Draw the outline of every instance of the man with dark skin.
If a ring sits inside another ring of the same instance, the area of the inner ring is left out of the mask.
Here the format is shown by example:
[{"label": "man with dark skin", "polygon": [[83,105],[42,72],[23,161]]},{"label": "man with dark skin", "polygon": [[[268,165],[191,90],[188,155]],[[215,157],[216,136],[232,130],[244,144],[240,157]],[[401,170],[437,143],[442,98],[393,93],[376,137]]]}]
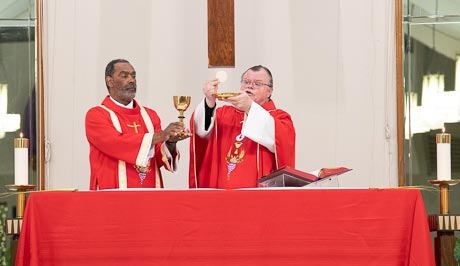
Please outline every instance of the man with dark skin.
[{"label": "man with dark skin", "polygon": [[165,129],[161,129],[161,120],[154,110],[140,105],[135,98],[137,87],[136,72],[133,66],[125,59],[114,59],[107,65],[105,73],[105,81],[109,94],[100,105],[90,109],[86,116],[85,125],[87,138],[90,145],[90,154],[91,174],[90,189],[137,188],[153,188],[164,187],[160,169],[162,167],[173,172],[177,169],[178,153],[176,146],[177,141],[181,141],[190,137],[190,131],[184,127],[184,123],[176,122],[170,123]]}]

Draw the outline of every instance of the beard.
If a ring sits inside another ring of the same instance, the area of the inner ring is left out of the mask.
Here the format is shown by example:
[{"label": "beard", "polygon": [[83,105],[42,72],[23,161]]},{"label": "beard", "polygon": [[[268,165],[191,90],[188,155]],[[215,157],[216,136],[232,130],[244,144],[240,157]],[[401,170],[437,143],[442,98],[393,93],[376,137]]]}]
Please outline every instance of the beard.
[{"label": "beard", "polygon": [[111,93],[112,97],[118,101],[124,104],[127,104],[132,101],[135,97],[137,88],[136,84],[131,83],[124,86],[114,86]]},{"label": "beard", "polygon": [[123,98],[133,100],[131,99],[135,98],[136,93],[135,91],[127,90],[129,91],[125,91],[123,94]]},{"label": "beard", "polygon": [[134,83],[130,83],[132,84],[127,84],[129,85],[124,86],[123,90],[128,91],[132,91],[136,92],[137,88],[137,85]]},{"label": "beard", "polygon": [[129,84],[125,86],[122,91],[125,96],[130,98],[134,98],[137,90],[137,85],[135,84]]}]

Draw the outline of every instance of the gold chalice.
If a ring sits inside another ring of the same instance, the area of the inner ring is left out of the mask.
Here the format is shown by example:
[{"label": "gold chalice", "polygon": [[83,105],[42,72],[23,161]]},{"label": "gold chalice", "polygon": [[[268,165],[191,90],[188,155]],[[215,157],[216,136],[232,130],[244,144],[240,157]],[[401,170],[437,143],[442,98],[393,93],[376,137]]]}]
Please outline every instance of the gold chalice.
[{"label": "gold chalice", "polygon": [[191,98],[191,96],[173,96],[174,106],[179,112],[179,116],[178,117],[180,122],[183,123],[183,119],[185,118],[184,113],[184,111],[186,111],[190,104]]}]

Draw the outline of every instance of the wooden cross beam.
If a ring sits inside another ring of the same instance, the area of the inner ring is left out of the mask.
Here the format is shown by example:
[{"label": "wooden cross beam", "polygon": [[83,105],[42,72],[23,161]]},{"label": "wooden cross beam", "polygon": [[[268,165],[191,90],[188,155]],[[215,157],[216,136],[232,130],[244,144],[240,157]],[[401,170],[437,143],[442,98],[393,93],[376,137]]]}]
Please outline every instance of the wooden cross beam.
[{"label": "wooden cross beam", "polygon": [[234,29],[234,0],[208,0],[207,10],[208,8],[208,68],[217,67],[235,67],[235,52]]}]

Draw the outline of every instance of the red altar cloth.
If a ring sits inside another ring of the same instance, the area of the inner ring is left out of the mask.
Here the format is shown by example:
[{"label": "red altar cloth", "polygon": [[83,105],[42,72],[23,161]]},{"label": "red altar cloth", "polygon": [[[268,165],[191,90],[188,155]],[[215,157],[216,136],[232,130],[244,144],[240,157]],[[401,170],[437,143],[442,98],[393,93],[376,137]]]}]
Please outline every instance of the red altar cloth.
[{"label": "red altar cloth", "polygon": [[201,266],[232,265],[367,265],[435,265],[434,256],[424,205],[419,191],[407,189],[354,189],[256,190],[110,191],[70,192],[34,192],[29,196],[19,242],[16,265],[69,265],[197,265]]}]

